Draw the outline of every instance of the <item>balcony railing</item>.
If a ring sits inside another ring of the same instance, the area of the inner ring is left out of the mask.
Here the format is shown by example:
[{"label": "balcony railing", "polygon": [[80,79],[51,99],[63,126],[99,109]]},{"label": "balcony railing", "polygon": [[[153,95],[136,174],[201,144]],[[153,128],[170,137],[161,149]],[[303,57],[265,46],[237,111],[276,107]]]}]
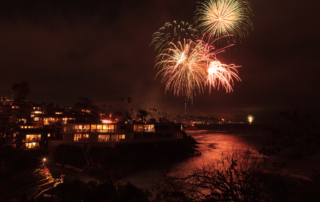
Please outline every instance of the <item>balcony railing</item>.
[{"label": "balcony railing", "polygon": [[74,139],[74,142],[88,142],[89,140],[89,138],[77,138],[79,139]]},{"label": "balcony railing", "polygon": [[155,129],[145,129],[144,132],[155,132]]},{"label": "balcony railing", "polygon": [[143,129],[134,129],[134,132],[143,132]]},{"label": "balcony railing", "polygon": [[134,132],[155,132],[155,130],[153,129],[135,129]]},{"label": "balcony railing", "polygon": [[90,129],[66,129],[65,127],[64,132],[77,132],[81,133],[86,132],[90,132]]},{"label": "balcony railing", "polygon": [[[120,133],[133,132],[133,130],[131,129],[90,129],[92,130],[88,129],[65,129],[62,131],[69,133],[91,133],[89,132],[96,133]],[[153,132],[155,131],[150,131]],[[149,130],[148,132],[150,132]]]},{"label": "balcony railing", "polygon": [[173,128],[169,128],[145,129],[108,129],[72,129],[64,128],[64,130],[63,131],[67,133],[88,133],[92,132],[93,133],[121,133],[138,132],[147,132],[145,133],[154,132],[178,132],[182,130],[180,129]]},{"label": "balcony railing", "polygon": [[91,132],[102,133],[113,133],[116,131],[113,129],[91,129]]},{"label": "balcony railing", "polygon": [[107,142],[116,142],[121,141],[122,142],[127,140],[125,139],[112,139],[98,138],[98,142],[104,142],[102,143]]},{"label": "balcony railing", "polygon": [[26,138],[22,140],[24,141],[22,142],[28,142],[41,141],[45,139],[41,138]]},{"label": "balcony railing", "polygon": [[98,142],[110,142],[110,139],[102,138],[98,138]]}]

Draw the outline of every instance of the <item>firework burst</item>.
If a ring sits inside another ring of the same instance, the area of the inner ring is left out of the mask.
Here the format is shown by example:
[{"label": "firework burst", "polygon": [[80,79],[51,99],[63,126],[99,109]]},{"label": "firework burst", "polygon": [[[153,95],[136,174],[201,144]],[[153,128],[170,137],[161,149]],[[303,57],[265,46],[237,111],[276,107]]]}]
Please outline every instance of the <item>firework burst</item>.
[{"label": "firework burst", "polygon": [[[215,38],[220,37],[224,35],[232,34],[236,37],[232,39],[234,43],[236,38],[240,38],[245,37],[250,29],[252,29],[252,23],[250,19],[252,12],[249,3],[245,0],[207,0],[204,2],[199,2],[198,6],[196,11],[194,20],[199,26],[202,31],[207,33],[209,37]],[[230,40],[230,38],[226,38],[226,40]]]},{"label": "firework burst", "polygon": [[150,46],[154,45],[156,51],[162,52],[167,48],[169,47],[169,43],[171,42],[175,44],[177,44],[182,41],[185,40],[188,42],[189,39],[193,40],[193,41],[197,39],[198,35],[198,31],[190,24],[187,22],[181,21],[181,23],[177,23],[176,21],[171,22],[166,22],[163,27],[160,28],[159,31],[155,32],[152,36],[152,41],[150,45]]},{"label": "firework burst", "polygon": [[217,54],[224,52],[226,48],[227,48],[233,45],[230,45],[220,49],[216,49],[212,44],[206,43],[202,40],[198,40],[197,42],[189,41],[187,44],[185,40],[182,45],[179,41],[177,46],[173,43],[169,43],[171,47],[165,50],[164,53],[159,54],[157,58],[158,62],[155,66],[160,69],[156,76],[162,75],[161,82],[166,85],[165,92],[169,91],[173,91],[175,96],[186,96],[188,99],[197,93],[203,93],[206,85],[209,86],[209,94],[211,91],[211,87],[219,89],[219,85],[225,88],[227,92],[232,92],[233,79],[240,81],[236,68],[240,66],[222,64],[217,59]]},{"label": "firework burst", "polygon": [[199,55],[198,50],[199,47],[194,47],[194,43],[191,41],[187,43],[184,39],[184,43],[178,42],[178,46],[171,42],[169,45],[172,46],[157,56],[160,61],[156,65],[160,70],[156,76],[161,75],[162,77],[161,83],[162,81],[166,86],[165,92],[173,90],[174,94],[178,96],[183,96],[191,97],[196,91],[203,92],[204,88],[204,84],[206,73],[203,67],[204,62],[205,64],[205,59]]},{"label": "firework burst", "polygon": [[218,62],[217,56],[219,53],[223,53],[228,48],[235,45],[231,44],[222,48],[218,49],[214,48],[216,47],[212,45],[213,44],[220,39],[231,36],[233,35],[227,35],[218,38],[214,40],[211,44],[205,42],[204,40],[199,40],[197,45],[198,49],[198,52],[201,57],[205,59],[206,62],[203,67],[207,72],[206,81],[206,85],[209,86],[209,93],[211,93],[211,87],[218,89],[221,86],[225,88],[227,93],[233,91],[232,87],[234,83],[234,78],[239,81],[241,81],[240,77],[236,74],[239,72],[235,69],[242,66],[237,66],[233,64],[228,65],[226,64],[222,64],[219,60]]}]

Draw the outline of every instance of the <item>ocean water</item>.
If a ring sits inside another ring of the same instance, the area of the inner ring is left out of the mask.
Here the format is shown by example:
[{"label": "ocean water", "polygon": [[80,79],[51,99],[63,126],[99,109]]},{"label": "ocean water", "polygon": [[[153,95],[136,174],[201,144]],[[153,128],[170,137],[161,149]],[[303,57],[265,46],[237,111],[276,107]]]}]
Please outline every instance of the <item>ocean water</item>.
[{"label": "ocean water", "polygon": [[230,130],[200,130],[186,131],[187,135],[192,136],[199,144],[197,149],[202,155],[193,156],[176,163],[162,166],[164,167],[156,169],[140,172],[125,178],[124,181],[128,181],[140,188],[149,189],[158,181],[161,179],[161,174],[166,170],[170,170],[171,174],[177,176],[181,176],[189,174],[195,169],[209,165],[220,165],[223,156],[231,155],[235,152],[240,155],[243,154],[249,150],[252,153],[257,153],[257,149],[265,139],[266,135],[264,128],[260,128],[259,130],[236,130],[237,132]]}]

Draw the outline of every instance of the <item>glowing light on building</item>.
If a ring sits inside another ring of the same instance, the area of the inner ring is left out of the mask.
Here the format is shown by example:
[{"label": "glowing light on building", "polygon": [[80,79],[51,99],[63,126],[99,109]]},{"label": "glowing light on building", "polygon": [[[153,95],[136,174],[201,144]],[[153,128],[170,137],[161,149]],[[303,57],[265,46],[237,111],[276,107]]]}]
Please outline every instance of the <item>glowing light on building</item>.
[{"label": "glowing light on building", "polygon": [[112,121],[108,120],[102,120],[101,119],[102,123],[106,124],[110,123],[114,123]]}]

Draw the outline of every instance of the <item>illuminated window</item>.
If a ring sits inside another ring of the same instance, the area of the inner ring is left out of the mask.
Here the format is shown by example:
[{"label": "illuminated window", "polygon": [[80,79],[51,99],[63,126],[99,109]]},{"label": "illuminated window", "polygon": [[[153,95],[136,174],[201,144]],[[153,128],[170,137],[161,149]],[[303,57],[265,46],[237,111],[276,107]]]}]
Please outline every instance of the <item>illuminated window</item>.
[{"label": "illuminated window", "polygon": [[74,141],[78,141],[82,138],[82,134],[74,134]]},{"label": "illuminated window", "polygon": [[119,139],[118,140],[118,135],[111,135],[111,141],[118,141]]},{"label": "illuminated window", "polygon": [[112,131],[114,131],[114,125],[108,125],[108,129]]},{"label": "illuminated window", "polygon": [[88,141],[89,139],[89,134],[74,134],[74,141],[78,142],[81,141]]},{"label": "illuminated window", "polygon": [[91,125],[91,129],[94,130],[96,130],[97,126],[98,125]]},{"label": "illuminated window", "polygon": [[154,125],[144,125],[144,131],[147,132],[154,132]]},{"label": "illuminated window", "polygon": [[69,118],[62,118],[62,122],[65,123],[67,123],[68,119]]},{"label": "illuminated window", "polygon": [[49,132],[47,136],[50,137],[51,135]]},{"label": "illuminated window", "polygon": [[97,125],[97,131],[101,131],[102,129],[102,125]]},{"label": "illuminated window", "polygon": [[79,132],[82,132],[82,127],[83,129],[82,125],[74,125],[74,129]]},{"label": "illuminated window", "polygon": [[39,117],[34,117],[34,121],[39,121]]},{"label": "illuminated window", "polygon": [[55,114],[63,114],[63,112],[55,112]]},{"label": "illuminated window", "polygon": [[103,125],[103,130],[106,131],[107,129],[107,125]]},{"label": "illuminated window", "polygon": [[34,127],[32,126],[28,126],[29,129]]},{"label": "illuminated window", "polygon": [[26,135],[26,140],[29,141],[39,141],[41,139],[41,135]]},{"label": "illuminated window", "polygon": [[101,142],[105,142],[110,141],[110,135],[99,135],[98,137],[98,141]]},{"label": "illuminated window", "polygon": [[120,134],[119,137],[119,139],[125,139],[125,134]]},{"label": "illuminated window", "polygon": [[39,148],[39,142],[33,142],[29,143],[25,143],[26,147],[26,148],[30,149],[35,148]]},{"label": "illuminated window", "polygon": [[89,131],[90,127],[90,125],[84,125],[83,128],[84,131]]},{"label": "illuminated window", "polygon": [[143,125],[134,125],[134,131],[137,132],[143,132]]}]

